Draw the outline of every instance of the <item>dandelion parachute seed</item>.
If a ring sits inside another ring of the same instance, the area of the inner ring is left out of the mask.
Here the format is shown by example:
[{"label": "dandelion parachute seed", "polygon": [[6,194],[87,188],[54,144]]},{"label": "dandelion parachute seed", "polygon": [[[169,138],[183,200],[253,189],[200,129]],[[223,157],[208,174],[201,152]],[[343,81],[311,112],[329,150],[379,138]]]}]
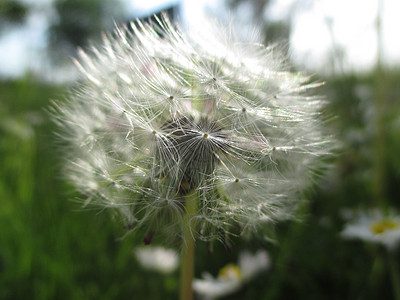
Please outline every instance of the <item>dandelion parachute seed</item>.
[{"label": "dandelion parachute seed", "polygon": [[105,36],[101,47],[91,49],[88,54],[81,51],[78,66],[83,75],[80,88],[69,96],[69,100],[54,107],[54,115],[62,136],[68,143],[68,176],[82,193],[89,198],[86,202],[118,210],[127,227],[133,230],[141,228],[148,233],[146,239],[159,235],[169,240],[182,235],[185,211],[185,196],[197,190],[199,201],[196,212],[190,222],[194,236],[203,240],[223,239],[240,227],[242,232],[251,232],[260,224],[290,217],[296,205],[300,192],[309,185],[313,171],[321,165],[319,157],[329,152],[330,142],[324,135],[319,118],[319,111],[323,103],[319,98],[307,94],[308,90],[319,85],[307,83],[309,78],[291,72],[277,49],[256,44],[240,44],[229,30],[219,35],[216,27],[206,34],[185,36],[166,17],[154,24],[131,23],[128,28],[117,28],[114,34]]}]

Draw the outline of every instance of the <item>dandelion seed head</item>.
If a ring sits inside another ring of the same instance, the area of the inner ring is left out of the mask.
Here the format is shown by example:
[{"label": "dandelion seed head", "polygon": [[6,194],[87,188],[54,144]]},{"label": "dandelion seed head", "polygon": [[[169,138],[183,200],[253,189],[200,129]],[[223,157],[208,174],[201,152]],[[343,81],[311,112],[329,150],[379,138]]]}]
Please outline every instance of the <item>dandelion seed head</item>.
[{"label": "dandelion seed head", "polygon": [[[162,232],[166,240],[181,236],[182,226],[193,226],[193,236],[207,241],[218,240],[254,231],[265,223],[290,218],[295,210],[302,191],[308,187],[314,174],[321,166],[321,158],[331,152],[332,141],[326,134],[319,114],[324,101],[308,92],[319,85],[300,73],[292,73],[286,60],[277,47],[266,47],[257,43],[245,44],[236,39],[233,32],[215,27],[205,33],[185,35],[167,17],[148,24],[136,22],[124,27],[117,27],[113,34],[105,34],[102,46],[79,52],[79,58],[75,63],[83,75],[80,84],[65,103],[58,103],[53,116],[60,129],[60,136],[66,141],[67,176],[92,204],[119,211],[126,226],[133,230],[142,229],[149,233],[146,239]],[[197,191],[199,196],[198,212],[188,224],[184,224],[185,196],[192,191]]]}]

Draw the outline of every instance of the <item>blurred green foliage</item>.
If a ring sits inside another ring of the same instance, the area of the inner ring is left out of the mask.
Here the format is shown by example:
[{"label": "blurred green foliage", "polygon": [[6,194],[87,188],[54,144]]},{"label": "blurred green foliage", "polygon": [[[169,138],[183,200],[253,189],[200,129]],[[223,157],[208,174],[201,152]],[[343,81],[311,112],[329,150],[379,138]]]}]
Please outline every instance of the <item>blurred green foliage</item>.
[{"label": "blurred green foliage", "polygon": [[0,2],[0,27],[2,27],[8,23],[13,24],[18,24],[23,22],[24,21],[27,14],[28,9],[26,5],[25,5],[21,2],[14,0],[3,0],[1,1]]},{"label": "blurred green foliage", "polygon": [[112,25],[112,23],[108,24],[107,23],[121,13],[121,5],[120,1],[80,0],[57,0],[55,3],[55,7],[58,17],[57,21],[50,27],[51,46],[55,47],[59,47],[66,43],[73,47],[74,49],[78,46],[85,46],[90,38],[94,39],[99,39],[99,34],[102,30],[111,29],[106,27]]},{"label": "blurred green foliage", "polygon": [[[176,299],[180,272],[165,276],[143,270],[132,254],[133,249],[142,243],[143,235],[127,235],[124,239],[125,229],[106,212],[82,209],[75,199],[79,197],[63,179],[63,157],[54,134],[54,127],[46,110],[50,104],[49,99],[60,98],[66,92],[67,87],[39,83],[28,77],[19,81],[0,82],[0,299]],[[258,240],[233,240],[233,248],[228,252],[222,244],[215,244],[213,254],[207,254],[209,245],[199,242],[196,251],[196,278],[206,271],[216,276],[219,269],[228,263],[237,261],[238,253],[244,249],[266,248],[271,255],[272,267],[237,293],[224,299],[393,299],[387,263],[379,247],[367,246],[359,241],[346,241],[339,236],[344,224],[341,214],[344,208],[375,205],[371,189],[374,134],[374,110],[375,84],[374,73],[326,78],[327,84],[319,91],[329,99],[329,114],[336,116],[329,124],[343,147],[332,159],[334,165],[320,181],[310,200],[303,208],[303,221],[276,225],[275,243]],[[385,111],[385,166],[387,182],[385,194],[388,205],[400,208],[398,203],[400,172],[400,100],[400,71],[387,73]]]},{"label": "blurred green foliage", "polygon": [[275,21],[270,20],[265,17],[265,13],[269,8],[273,1],[267,0],[226,0],[225,3],[228,7],[239,15],[242,13],[243,7],[240,5],[247,5],[247,8],[252,8],[250,9],[252,16],[252,22],[257,25],[262,32],[263,40],[268,44],[277,43],[281,43],[285,44],[289,39],[291,31],[291,25],[289,20]]},{"label": "blurred green foliage", "polygon": [[52,63],[56,65],[61,65],[64,63],[70,64],[69,56],[76,56],[76,51],[78,47],[85,49],[92,43],[99,41],[101,38],[101,32],[112,31],[114,23],[122,23],[127,21],[123,8],[122,0],[56,0],[53,5],[56,15],[53,19],[48,29],[48,34],[49,38],[47,48]]},{"label": "blurred green foliage", "polygon": [[79,205],[73,201],[76,196],[68,185],[62,181],[62,157],[56,146],[53,126],[45,110],[50,104],[49,99],[62,95],[63,88],[36,83],[29,79],[13,82],[4,82],[0,84],[1,101],[0,106],[0,279],[0,299],[117,299],[136,298],[135,295],[148,295],[155,299],[174,299],[176,279],[171,279],[141,271],[132,254],[134,239],[130,237],[122,240],[118,239],[123,235],[122,225],[113,222],[103,215],[98,217],[97,212],[83,211]]}]

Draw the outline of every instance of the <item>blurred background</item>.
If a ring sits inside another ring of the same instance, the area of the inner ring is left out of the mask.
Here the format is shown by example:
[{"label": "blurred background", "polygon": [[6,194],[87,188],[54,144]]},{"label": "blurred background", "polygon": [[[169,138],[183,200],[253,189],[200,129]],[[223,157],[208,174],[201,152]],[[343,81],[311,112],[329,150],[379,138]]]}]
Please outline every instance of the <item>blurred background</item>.
[{"label": "blurred background", "polygon": [[344,215],[357,208],[390,207],[399,210],[400,180],[400,41],[398,37],[400,5],[399,0],[205,0],[201,1],[179,0],[173,1],[151,0],[0,0],[0,299],[177,299],[179,271],[164,275],[143,269],[133,254],[135,248],[142,244],[142,235],[128,235],[120,223],[111,219],[107,212],[84,210],[75,199],[79,196],[63,179],[62,168],[63,159],[55,142],[54,127],[46,111],[51,99],[62,100],[78,76],[72,62],[78,47],[85,48],[101,39],[101,32],[113,30],[115,23],[122,24],[139,18],[144,19],[164,11],[185,30],[210,17],[231,23],[244,36],[255,26],[265,43],[282,43],[296,69],[313,74],[313,79],[327,83],[317,91],[328,99],[328,113],[335,117],[328,123],[342,147],[331,159],[332,166],[309,194],[310,200],[303,209],[304,221],[279,224],[275,227],[274,243],[261,240],[236,240],[229,252],[223,244],[215,244],[213,254],[208,254],[207,245],[197,244],[196,278],[205,270],[214,275],[227,263],[237,261],[238,254],[244,250],[267,249],[271,257],[271,268],[236,293],[224,299],[395,299],[394,287],[400,283],[389,271],[389,265],[398,270],[398,251],[393,253],[397,261],[389,263],[380,246],[345,240],[340,235],[345,225]]}]

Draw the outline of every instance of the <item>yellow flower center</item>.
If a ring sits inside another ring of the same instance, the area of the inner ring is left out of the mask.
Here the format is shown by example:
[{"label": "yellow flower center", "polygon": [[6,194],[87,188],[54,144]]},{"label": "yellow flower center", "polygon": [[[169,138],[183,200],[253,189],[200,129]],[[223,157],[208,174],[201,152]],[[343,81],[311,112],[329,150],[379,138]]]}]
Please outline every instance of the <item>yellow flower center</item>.
[{"label": "yellow flower center", "polygon": [[373,233],[376,234],[381,234],[389,230],[392,230],[398,227],[399,225],[399,223],[395,221],[391,220],[384,220],[380,221],[372,223],[370,228]]},{"label": "yellow flower center", "polygon": [[240,268],[236,265],[232,263],[231,263],[222,268],[219,272],[218,278],[228,279],[241,279],[241,272]]}]

